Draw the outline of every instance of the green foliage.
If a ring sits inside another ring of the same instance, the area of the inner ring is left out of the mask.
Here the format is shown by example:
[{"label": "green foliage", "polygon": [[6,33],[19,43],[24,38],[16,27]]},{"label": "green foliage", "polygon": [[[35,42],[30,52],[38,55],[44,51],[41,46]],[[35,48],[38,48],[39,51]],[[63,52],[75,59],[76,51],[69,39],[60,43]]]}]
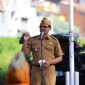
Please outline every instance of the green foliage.
[{"label": "green foliage", "polygon": [[85,39],[83,39],[79,38],[78,41],[80,44],[80,46],[84,46],[85,44]]},{"label": "green foliage", "polygon": [[[80,45],[80,46],[85,47],[85,39],[83,39],[79,38],[78,41]],[[81,50],[81,53],[85,53],[85,48],[82,52]]]},{"label": "green foliage", "polygon": [[12,57],[18,52],[21,50],[21,45],[19,43],[19,38],[15,38],[5,37],[6,38],[2,37],[0,39],[0,85],[2,80],[3,82],[4,77],[5,79],[5,74],[8,66]]}]

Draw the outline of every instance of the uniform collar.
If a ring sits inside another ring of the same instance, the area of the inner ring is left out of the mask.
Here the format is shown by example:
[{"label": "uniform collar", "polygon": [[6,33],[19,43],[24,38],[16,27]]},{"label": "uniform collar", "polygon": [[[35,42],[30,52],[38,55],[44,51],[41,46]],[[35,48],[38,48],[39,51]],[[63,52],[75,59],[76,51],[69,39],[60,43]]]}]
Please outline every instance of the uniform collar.
[{"label": "uniform collar", "polygon": [[[48,35],[44,35],[43,38],[43,39],[47,39],[50,40],[50,38],[51,40],[50,35],[46,34]],[[39,37],[40,39],[40,36]]]}]

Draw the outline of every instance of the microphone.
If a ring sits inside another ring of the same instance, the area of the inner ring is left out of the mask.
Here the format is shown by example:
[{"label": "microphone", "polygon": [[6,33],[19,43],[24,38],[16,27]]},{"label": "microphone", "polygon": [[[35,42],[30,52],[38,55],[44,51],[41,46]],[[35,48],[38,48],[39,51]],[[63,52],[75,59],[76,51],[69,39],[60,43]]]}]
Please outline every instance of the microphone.
[{"label": "microphone", "polygon": [[45,62],[45,60],[41,59],[43,60],[39,60],[38,62],[41,68]]},{"label": "microphone", "polygon": [[40,34],[41,40],[43,38],[44,32],[41,32]]}]

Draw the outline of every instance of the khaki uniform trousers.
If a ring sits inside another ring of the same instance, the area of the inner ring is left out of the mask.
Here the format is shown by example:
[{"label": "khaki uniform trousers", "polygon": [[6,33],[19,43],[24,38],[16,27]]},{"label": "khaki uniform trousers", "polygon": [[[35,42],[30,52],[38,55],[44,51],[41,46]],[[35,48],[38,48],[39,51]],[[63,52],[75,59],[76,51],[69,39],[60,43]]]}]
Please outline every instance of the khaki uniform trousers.
[{"label": "khaki uniform trousers", "polygon": [[[52,66],[48,66],[50,67],[44,69],[42,72],[43,78],[44,76],[45,85],[55,85],[56,83],[56,73],[55,66],[53,64]],[[41,73],[40,67],[34,66],[32,66],[31,80],[31,85],[41,85],[42,78]]]}]

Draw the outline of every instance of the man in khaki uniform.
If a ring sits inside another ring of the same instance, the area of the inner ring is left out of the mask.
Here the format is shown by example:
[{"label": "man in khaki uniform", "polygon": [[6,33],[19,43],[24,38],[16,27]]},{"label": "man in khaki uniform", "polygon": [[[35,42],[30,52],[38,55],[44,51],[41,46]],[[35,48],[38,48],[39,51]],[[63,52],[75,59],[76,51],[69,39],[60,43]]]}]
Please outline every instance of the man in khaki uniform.
[{"label": "man in khaki uniform", "polygon": [[[62,61],[62,55],[63,55],[60,45],[58,41],[58,39],[54,38],[55,37],[49,35],[49,31],[51,30],[51,22],[45,17],[41,20],[40,24],[39,29],[40,27],[40,35],[33,37],[27,41],[25,37],[24,39],[25,39],[22,49],[24,52],[26,56],[32,51],[33,57],[32,63],[31,78],[31,85],[43,85],[41,84],[42,80],[42,76],[43,76],[43,77],[45,84],[46,85],[55,85],[56,81],[56,72],[55,67],[54,65]],[[41,76],[41,69],[40,69],[38,61],[42,59],[45,60],[44,65],[44,67],[42,71],[42,75]]]}]

